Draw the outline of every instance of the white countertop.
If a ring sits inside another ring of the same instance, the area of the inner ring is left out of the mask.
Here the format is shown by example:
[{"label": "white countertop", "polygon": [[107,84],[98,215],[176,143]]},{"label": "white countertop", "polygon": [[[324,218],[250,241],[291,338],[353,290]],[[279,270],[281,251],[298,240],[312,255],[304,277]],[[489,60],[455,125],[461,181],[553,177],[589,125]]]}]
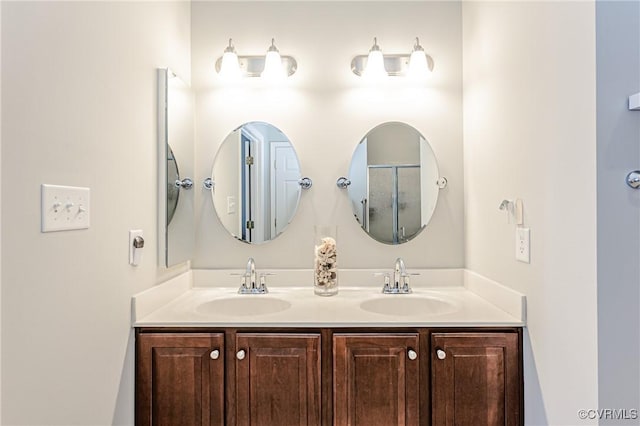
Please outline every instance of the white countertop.
[{"label": "white countertop", "polygon": [[[221,273],[212,271],[191,271],[133,297],[133,327],[303,327],[307,328],[334,327],[430,327],[525,326],[525,300],[523,295],[471,272],[462,270],[451,271],[451,280],[440,286],[413,285],[413,293],[406,295],[382,295],[380,286],[341,286],[337,295],[326,297],[314,295],[312,286],[269,285],[269,293],[262,295],[237,295],[237,287],[208,285],[202,286],[202,282],[209,282]],[[378,313],[360,307],[364,303],[393,305],[390,313]],[[283,310],[261,313],[254,310],[277,305],[284,306]],[[461,277],[460,285],[456,285],[457,276]],[[486,298],[478,294],[486,292]]]}]

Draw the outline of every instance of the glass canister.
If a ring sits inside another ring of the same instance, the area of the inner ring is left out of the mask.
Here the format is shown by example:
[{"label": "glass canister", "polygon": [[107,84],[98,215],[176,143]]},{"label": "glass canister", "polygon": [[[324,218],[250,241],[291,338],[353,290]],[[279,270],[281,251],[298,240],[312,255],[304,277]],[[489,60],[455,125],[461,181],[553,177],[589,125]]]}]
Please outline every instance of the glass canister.
[{"label": "glass canister", "polygon": [[330,296],[338,293],[337,247],[337,226],[331,225],[324,225],[320,226],[315,226],[314,255],[314,294],[322,296]]}]

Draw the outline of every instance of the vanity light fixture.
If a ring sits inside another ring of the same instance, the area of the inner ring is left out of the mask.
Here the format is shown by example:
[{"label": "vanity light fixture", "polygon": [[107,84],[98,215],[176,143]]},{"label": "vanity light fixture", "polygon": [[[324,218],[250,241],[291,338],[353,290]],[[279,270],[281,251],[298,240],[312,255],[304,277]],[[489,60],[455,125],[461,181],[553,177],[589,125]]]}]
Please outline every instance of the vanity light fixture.
[{"label": "vanity light fixture", "polygon": [[275,41],[272,37],[271,45],[268,49],[265,57],[265,61],[264,68],[260,76],[264,79],[274,82],[282,81],[286,76],[285,70],[283,66],[282,60],[279,51],[275,45]]},{"label": "vanity light fixture", "polygon": [[434,67],[434,62],[432,58],[426,54],[417,37],[414,45],[413,50],[410,54],[383,54],[377,43],[377,39],[374,37],[374,44],[370,50],[368,55],[358,55],[353,58],[351,62],[351,68],[353,73],[362,77],[367,78],[372,75],[380,77],[389,76],[404,76],[422,78],[426,77],[430,74]]},{"label": "vanity light fixture", "polygon": [[229,45],[225,49],[222,57],[220,67],[218,73],[223,80],[230,81],[234,81],[240,79],[241,75],[242,75],[238,58],[238,56],[232,43],[232,39],[229,39]]},{"label": "vanity light fixture", "polygon": [[265,56],[256,55],[254,56],[242,56],[237,54],[230,38],[229,44],[225,49],[223,55],[216,60],[215,68],[221,79],[233,81],[242,77],[262,77],[267,80],[272,81],[284,80],[288,76],[293,75],[297,69],[297,63],[294,57],[281,55],[275,45],[274,39],[272,39],[271,44]]},{"label": "vanity light fixture", "polygon": [[369,79],[380,79],[384,78],[388,76],[385,66],[384,61],[384,57],[380,48],[377,43],[377,39],[378,38],[374,37],[374,44],[370,49],[367,57],[367,61],[364,69],[362,72],[362,77]]},{"label": "vanity light fixture", "polygon": [[407,76],[411,78],[417,79],[427,77],[431,73],[431,69],[429,67],[429,63],[424,48],[420,45],[418,37],[416,37],[416,41],[412,52],[409,61]]}]

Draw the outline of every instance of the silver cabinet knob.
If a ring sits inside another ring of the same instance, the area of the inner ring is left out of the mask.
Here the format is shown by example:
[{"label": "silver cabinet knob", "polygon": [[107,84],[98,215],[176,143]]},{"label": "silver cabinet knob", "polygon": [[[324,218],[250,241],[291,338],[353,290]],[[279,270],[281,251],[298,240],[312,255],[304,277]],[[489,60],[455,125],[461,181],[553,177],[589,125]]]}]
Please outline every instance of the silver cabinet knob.
[{"label": "silver cabinet knob", "polygon": [[436,354],[438,359],[443,360],[446,358],[446,353],[445,351],[441,349],[437,349]]},{"label": "silver cabinet knob", "polygon": [[246,354],[247,353],[243,350],[241,350],[237,352],[236,356],[238,360],[243,360],[245,358]]},{"label": "silver cabinet knob", "polygon": [[210,357],[213,360],[217,360],[219,358],[220,354],[220,353],[218,349],[216,349],[212,351],[211,350]]},{"label": "silver cabinet knob", "polygon": [[418,354],[414,351],[415,350],[409,349],[407,353],[410,360],[415,360],[418,358]]}]

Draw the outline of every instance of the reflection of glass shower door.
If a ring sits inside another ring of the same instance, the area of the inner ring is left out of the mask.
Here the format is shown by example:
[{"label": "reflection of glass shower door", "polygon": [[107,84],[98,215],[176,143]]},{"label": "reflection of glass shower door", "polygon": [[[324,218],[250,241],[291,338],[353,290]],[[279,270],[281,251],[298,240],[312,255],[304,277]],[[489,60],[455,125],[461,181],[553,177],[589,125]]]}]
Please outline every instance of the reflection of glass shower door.
[{"label": "reflection of glass shower door", "polygon": [[366,221],[369,234],[381,242],[394,243],[394,214],[393,210],[394,186],[394,171],[392,167],[368,167],[368,217]]},{"label": "reflection of glass shower door", "polygon": [[398,223],[398,237],[397,241],[401,243],[414,236],[422,228],[421,217],[421,198],[420,171],[420,167],[399,167],[397,170],[397,201]]},{"label": "reflection of glass shower door", "polygon": [[377,165],[368,167],[368,205],[367,230],[371,236],[382,242],[396,244],[407,240],[414,236],[421,228],[420,175],[420,167],[412,165],[405,166]]}]

